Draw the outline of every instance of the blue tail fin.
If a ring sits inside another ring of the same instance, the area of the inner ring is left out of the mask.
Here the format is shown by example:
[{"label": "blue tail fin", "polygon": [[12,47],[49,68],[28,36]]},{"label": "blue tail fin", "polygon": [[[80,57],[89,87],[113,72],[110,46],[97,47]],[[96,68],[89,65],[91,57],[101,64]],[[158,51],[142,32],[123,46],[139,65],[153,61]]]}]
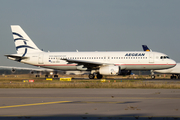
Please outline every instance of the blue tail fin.
[{"label": "blue tail fin", "polygon": [[146,46],[148,45],[142,45],[144,51],[150,52],[151,50]]}]

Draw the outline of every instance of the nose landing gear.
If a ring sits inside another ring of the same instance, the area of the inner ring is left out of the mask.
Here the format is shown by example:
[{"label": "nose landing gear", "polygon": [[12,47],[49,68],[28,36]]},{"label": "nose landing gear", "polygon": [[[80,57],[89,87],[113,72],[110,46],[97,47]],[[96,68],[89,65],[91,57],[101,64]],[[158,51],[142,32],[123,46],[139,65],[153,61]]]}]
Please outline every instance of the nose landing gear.
[{"label": "nose landing gear", "polygon": [[154,70],[151,70],[151,78],[154,79],[155,79]]}]

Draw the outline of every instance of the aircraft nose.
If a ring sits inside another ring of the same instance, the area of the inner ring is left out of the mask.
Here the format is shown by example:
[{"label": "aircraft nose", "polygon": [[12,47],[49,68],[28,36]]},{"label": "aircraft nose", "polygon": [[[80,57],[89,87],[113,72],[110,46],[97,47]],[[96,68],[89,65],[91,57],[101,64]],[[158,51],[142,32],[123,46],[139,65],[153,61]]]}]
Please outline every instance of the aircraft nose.
[{"label": "aircraft nose", "polygon": [[170,63],[169,63],[172,67],[176,66],[176,62],[175,61],[171,59]]}]

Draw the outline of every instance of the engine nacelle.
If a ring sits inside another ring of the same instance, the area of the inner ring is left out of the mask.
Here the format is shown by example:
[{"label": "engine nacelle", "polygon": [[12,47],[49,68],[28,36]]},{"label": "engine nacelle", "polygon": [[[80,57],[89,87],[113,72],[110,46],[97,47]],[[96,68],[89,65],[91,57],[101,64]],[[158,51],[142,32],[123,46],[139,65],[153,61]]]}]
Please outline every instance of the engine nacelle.
[{"label": "engine nacelle", "polygon": [[34,74],[34,71],[30,71],[30,74]]},{"label": "engine nacelle", "polygon": [[11,70],[12,73],[15,73],[16,71],[13,67]]},{"label": "engine nacelle", "polygon": [[120,67],[121,66],[116,66],[111,65],[107,66],[103,66],[99,68],[99,73],[102,75],[116,75],[120,74],[120,70],[121,72]]}]

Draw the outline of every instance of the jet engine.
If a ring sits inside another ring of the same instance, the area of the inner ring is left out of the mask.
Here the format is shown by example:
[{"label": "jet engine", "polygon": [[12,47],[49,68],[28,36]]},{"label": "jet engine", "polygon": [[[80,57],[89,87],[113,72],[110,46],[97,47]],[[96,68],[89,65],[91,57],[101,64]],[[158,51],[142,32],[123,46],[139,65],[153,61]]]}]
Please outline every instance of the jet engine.
[{"label": "jet engine", "polygon": [[13,67],[11,70],[12,73],[15,73],[16,71]]},{"label": "jet engine", "polygon": [[30,70],[30,74],[34,74],[34,73],[33,69],[31,72]]},{"label": "jet engine", "polygon": [[99,68],[99,74],[106,75],[116,75],[120,74],[121,70],[120,71],[120,66],[116,66],[110,65],[108,66],[103,66]]}]

